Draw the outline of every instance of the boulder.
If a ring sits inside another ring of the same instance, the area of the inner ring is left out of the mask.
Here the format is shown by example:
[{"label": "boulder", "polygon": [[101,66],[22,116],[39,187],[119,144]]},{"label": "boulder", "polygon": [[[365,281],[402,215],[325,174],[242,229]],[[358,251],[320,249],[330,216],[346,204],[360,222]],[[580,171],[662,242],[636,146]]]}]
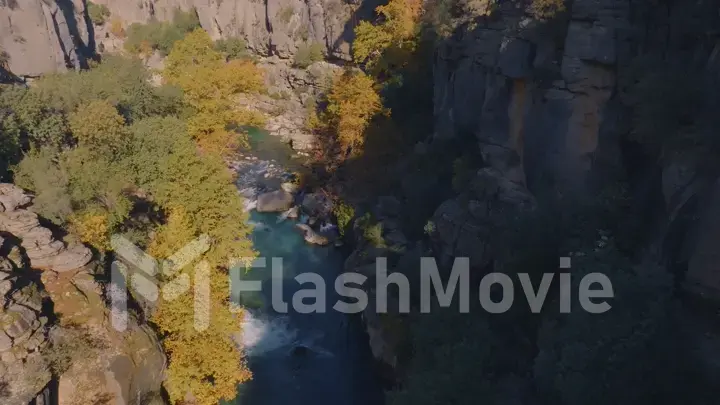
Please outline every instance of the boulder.
[{"label": "boulder", "polygon": [[333,207],[333,202],[327,195],[321,192],[317,192],[315,193],[309,193],[304,196],[301,204],[303,211],[312,217],[321,218],[327,218],[331,215]]},{"label": "boulder", "polygon": [[261,194],[258,196],[256,210],[259,212],[281,212],[289,210],[292,206],[294,199],[293,195],[284,190],[279,190]]},{"label": "boulder", "polygon": [[314,231],[310,226],[305,224],[300,223],[295,226],[303,232],[304,240],[309,243],[317,245],[324,246],[330,243],[330,240],[326,237]]}]

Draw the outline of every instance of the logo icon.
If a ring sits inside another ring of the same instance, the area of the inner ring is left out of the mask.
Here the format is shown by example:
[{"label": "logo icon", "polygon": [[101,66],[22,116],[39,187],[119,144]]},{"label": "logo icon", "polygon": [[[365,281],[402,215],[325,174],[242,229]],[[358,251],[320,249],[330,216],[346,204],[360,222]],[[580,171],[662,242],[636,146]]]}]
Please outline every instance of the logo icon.
[{"label": "logo icon", "polygon": [[[190,276],[180,271],[201,257],[210,247],[210,238],[206,235],[202,235],[186,245],[165,260],[159,261],[143,251],[123,236],[115,234],[111,238],[111,245],[116,255],[116,259],[111,265],[111,280],[108,292],[111,303],[111,321],[113,328],[119,331],[126,331],[128,321],[128,294],[130,290],[139,297],[150,303],[156,303],[160,296],[167,301],[175,300],[190,289]],[[193,284],[194,302],[194,326],[196,330],[203,331],[209,326],[210,314],[210,285],[209,281],[210,265],[206,260],[195,263]],[[159,277],[164,281],[161,288]]]}]

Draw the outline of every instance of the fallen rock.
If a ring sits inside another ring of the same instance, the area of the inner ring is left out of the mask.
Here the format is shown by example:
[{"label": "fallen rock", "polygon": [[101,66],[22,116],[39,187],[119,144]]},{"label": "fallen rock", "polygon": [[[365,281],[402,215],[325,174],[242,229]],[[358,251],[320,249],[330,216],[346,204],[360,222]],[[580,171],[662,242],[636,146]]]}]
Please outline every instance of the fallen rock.
[{"label": "fallen rock", "polygon": [[292,206],[294,199],[292,195],[284,190],[278,190],[276,191],[260,194],[257,199],[257,203],[256,210],[259,212],[281,212],[289,210]]}]

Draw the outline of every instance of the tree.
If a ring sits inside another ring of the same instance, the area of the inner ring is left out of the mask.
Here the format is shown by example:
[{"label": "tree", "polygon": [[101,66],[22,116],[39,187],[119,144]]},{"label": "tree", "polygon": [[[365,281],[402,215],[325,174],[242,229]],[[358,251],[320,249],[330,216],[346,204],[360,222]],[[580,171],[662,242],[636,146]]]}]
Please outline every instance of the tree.
[{"label": "tree", "polygon": [[422,3],[418,0],[392,0],[387,4],[376,8],[376,13],[382,17],[381,23],[373,24],[367,21],[362,21],[355,29],[355,39],[353,43],[353,58],[356,63],[363,64],[376,75],[403,66],[409,62],[410,56],[416,48],[419,35],[419,21],[422,11]]},{"label": "tree", "polygon": [[[262,78],[254,65],[239,61],[227,64],[211,54],[204,66],[198,66],[190,59],[189,65],[178,64],[178,83],[188,90],[185,96],[167,87],[157,89],[147,84],[147,71],[134,61],[111,57],[86,72],[73,72],[41,78],[29,91],[0,92],[0,131],[10,127],[16,135],[33,134],[30,126],[53,117],[66,125],[72,135],[61,138],[57,145],[39,141],[47,137],[36,136],[38,145],[28,152],[15,169],[15,183],[36,193],[34,208],[43,216],[66,228],[102,252],[108,250],[107,236],[116,233],[144,233],[153,254],[162,259],[203,233],[210,236],[211,248],[203,257],[210,265],[208,276],[211,287],[210,307],[212,320],[208,329],[198,332],[193,327],[194,298],[192,291],[174,300],[161,300],[151,318],[169,355],[167,387],[172,403],[179,404],[192,397],[197,404],[214,404],[234,396],[236,386],[251,377],[242,352],[231,339],[238,332],[242,313],[234,314],[229,309],[229,289],[227,269],[230,258],[254,256],[242,200],[237,194],[232,177],[220,155],[206,153],[200,155],[186,118],[220,119],[217,132],[234,133],[231,125],[243,122],[232,108],[231,97],[236,91],[258,91],[262,85]],[[197,76],[193,79],[209,87],[194,86],[192,74],[211,73],[211,78]],[[184,270],[193,278],[194,265]]]},{"label": "tree", "polygon": [[205,31],[198,29],[187,35],[183,40],[176,43],[166,62],[165,77],[168,82],[183,89],[186,103],[193,112],[188,121],[188,129],[191,135],[206,152],[214,152],[224,155],[233,152],[237,147],[246,145],[245,134],[236,130],[243,125],[262,125],[261,115],[249,111],[235,108],[233,104],[233,94],[258,92],[263,89],[262,73],[253,62],[242,60],[233,60],[227,63],[221,53],[215,50],[212,40]]},{"label": "tree", "polygon": [[85,105],[80,106],[76,112],[70,114],[69,119],[70,128],[73,135],[78,141],[80,145],[88,146],[99,151],[109,151],[116,152],[124,148],[127,142],[128,135],[125,126],[125,120],[118,112],[116,108],[106,101],[93,101]]},{"label": "tree", "polygon": [[336,135],[343,157],[349,153],[360,154],[365,138],[365,132],[369,126],[372,119],[379,114],[388,112],[383,109],[382,101],[379,95],[375,90],[373,79],[361,72],[348,70],[336,77],[327,97],[328,102],[325,120],[330,129]]}]

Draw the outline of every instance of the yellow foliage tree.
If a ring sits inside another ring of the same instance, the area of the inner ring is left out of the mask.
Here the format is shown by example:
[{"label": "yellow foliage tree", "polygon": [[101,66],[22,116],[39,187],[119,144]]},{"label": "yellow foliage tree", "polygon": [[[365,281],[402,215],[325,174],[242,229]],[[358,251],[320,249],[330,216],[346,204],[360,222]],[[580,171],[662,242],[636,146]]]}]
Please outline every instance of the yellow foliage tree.
[{"label": "yellow foliage tree", "polygon": [[158,229],[149,247],[150,254],[159,258],[166,258],[203,233],[210,237],[211,249],[201,258],[209,264],[207,278],[210,286],[209,305],[210,318],[207,330],[195,330],[195,262],[180,270],[190,278],[189,290],[170,300],[163,296],[152,319],[163,334],[163,344],[169,355],[168,378],[165,385],[173,403],[182,403],[190,396],[197,405],[216,405],[221,399],[229,400],[235,396],[237,385],[252,378],[242,355],[231,338],[240,331],[241,312],[237,316],[230,311],[230,286],[226,270],[232,258],[251,257],[255,255],[248,237],[249,229],[243,225],[248,220],[222,160],[213,155],[201,157],[190,151],[172,155],[160,163],[163,176],[154,192],[159,204],[170,208],[166,223]]},{"label": "yellow foliage tree", "polygon": [[375,89],[375,83],[373,79],[362,72],[348,70],[334,78],[332,86],[327,96],[328,103],[325,115],[325,124],[331,132],[335,133],[341,150],[341,155],[346,156],[351,150],[353,155],[357,155],[362,149],[365,139],[365,133],[373,117],[379,114],[390,112],[383,108],[382,100]]},{"label": "yellow foliage tree", "polygon": [[109,237],[110,226],[108,214],[99,210],[88,209],[74,214],[69,218],[70,230],[81,239],[80,240],[91,245],[100,251],[110,250]]},{"label": "yellow foliage tree", "polygon": [[165,78],[169,83],[176,85],[183,89],[186,103],[191,107],[194,113],[188,120],[188,130],[205,151],[227,154],[239,146],[246,145],[246,139],[243,133],[238,133],[238,128],[245,125],[262,125],[263,121],[259,114],[234,107],[233,96],[239,93],[253,93],[263,90],[263,79],[262,72],[254,63],[244,60],[234,60],[226,63],[222,54],[214,49],[213,41],[204,30],[198,29],[186,35],[183,40],[176,42],[166,61]]},{"label": "yellow foliage tree", "polygon": [[376,25],[364,20],[355,28],[355,39],[353,43],[353,58],[356,63],[363,64],[376,75],[384,71],[394,68],[401,67],[408,63],[410,56],[417,46],[419,25],[418,24],[422,11],[422,4],[420,0],[391,0],[387,5],[376,7],[377,14],[382,16],[382,22]]}]

